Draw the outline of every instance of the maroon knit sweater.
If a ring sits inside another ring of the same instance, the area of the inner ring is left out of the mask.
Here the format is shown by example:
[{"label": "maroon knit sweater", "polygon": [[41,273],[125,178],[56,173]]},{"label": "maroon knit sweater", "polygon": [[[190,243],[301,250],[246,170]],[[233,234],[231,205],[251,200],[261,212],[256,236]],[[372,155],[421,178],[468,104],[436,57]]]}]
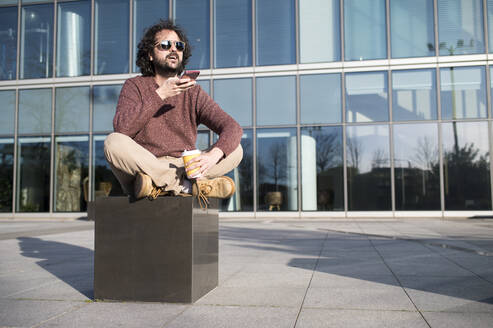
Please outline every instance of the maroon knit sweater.
[{"label": "maroon knit sweater", "polygon": [[166,156],[180,157],[183,150],[196,149],[197,126],[202,123],[218,134],[219,138],[215,144],[227,156],[239,145],[242,134],[242,129],[236,121],[219,107],[198,84],[179,95],[162,100],[156,92],[158,86],[153,77],[138,76],[127,80],[122,87],[113,123],[115,131],[126,135],[130,137],[157,157]]}]

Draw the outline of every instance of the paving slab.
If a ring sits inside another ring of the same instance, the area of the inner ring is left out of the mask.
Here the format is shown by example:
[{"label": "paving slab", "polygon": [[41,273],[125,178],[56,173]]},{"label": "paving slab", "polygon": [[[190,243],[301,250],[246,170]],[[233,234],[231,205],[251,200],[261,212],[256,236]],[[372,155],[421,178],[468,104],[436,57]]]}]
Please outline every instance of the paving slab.
[{"label": "paving slab", "polygon": [[432,328],[462,328],[466,327],[483,328],[491,328],[493,325],[493,313],[471,313],[429,312],[424,312],[423,315]]}]

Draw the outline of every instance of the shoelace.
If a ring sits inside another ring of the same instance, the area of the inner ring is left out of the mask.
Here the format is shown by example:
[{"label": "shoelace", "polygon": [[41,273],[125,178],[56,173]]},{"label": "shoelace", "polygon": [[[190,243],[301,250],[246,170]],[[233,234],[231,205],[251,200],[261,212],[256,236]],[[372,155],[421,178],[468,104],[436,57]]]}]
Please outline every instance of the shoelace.
[{"label": "shoelace", "polygon": [[200,207],[204,210],[208,208],[209,202],[207,196],[210,192],[212,189],[212,187],[208,185],[203,185],[198,188],[198,192],[197,197]]},{"label": "shoelace", "polygon": [[154,187],[151,192],[149,196],[148,197],[149,200],[155,200],[160,194],[162,190],[162,188],[156,187]]}]

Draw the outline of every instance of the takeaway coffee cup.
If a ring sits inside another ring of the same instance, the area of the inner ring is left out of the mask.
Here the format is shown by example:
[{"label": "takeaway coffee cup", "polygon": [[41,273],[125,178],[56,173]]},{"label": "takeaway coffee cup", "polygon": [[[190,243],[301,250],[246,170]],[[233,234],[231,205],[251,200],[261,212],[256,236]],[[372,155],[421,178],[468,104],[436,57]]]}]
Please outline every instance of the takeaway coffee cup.
[{"label": "takeaway coffee cup", "polygon": [[[182,158],[184,163],[185,169],[185,170],[189,167],[188,163],[191,159],[200,155],[201,151],[197,149],[193,150],[185,150],[182,154]],[[200,174],[194,174],[198,171],[200,167],[198,167],[190,171],[186,171],[187,176],[189,179],[192,178],[197,178],[203,176]]]}]

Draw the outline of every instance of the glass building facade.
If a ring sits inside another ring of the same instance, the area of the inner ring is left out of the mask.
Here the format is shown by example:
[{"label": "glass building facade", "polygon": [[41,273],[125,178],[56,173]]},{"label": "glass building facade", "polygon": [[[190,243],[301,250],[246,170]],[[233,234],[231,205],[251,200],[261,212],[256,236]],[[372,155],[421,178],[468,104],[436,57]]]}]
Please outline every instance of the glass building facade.
[{"label": "glass building facade", "polygon": [[[222,211],[232,215],[276,215],[279,211],[285,216],[439,216],[492,214],[492,124],[493,0],[59,0],[3,0],[0,4],[0,215],[65,215],[87,211],[87,202],[104,195],[121,195],[122,191],[104,158],[103,147],[105,136],[112,131],[112,120],[121,87],[126,79],[139,74],[135,63],[136,47],[146,28],[161,18],[172,18],[187,31],[193,54],[187,68],[202,70],[198,82],[244,129],[242,140],[244,158],[240,166],[229,174],[237,184],[237,193],[222,205]],[[201,125],[197,142],[197,148],[207,149],[218,137]]]}]

